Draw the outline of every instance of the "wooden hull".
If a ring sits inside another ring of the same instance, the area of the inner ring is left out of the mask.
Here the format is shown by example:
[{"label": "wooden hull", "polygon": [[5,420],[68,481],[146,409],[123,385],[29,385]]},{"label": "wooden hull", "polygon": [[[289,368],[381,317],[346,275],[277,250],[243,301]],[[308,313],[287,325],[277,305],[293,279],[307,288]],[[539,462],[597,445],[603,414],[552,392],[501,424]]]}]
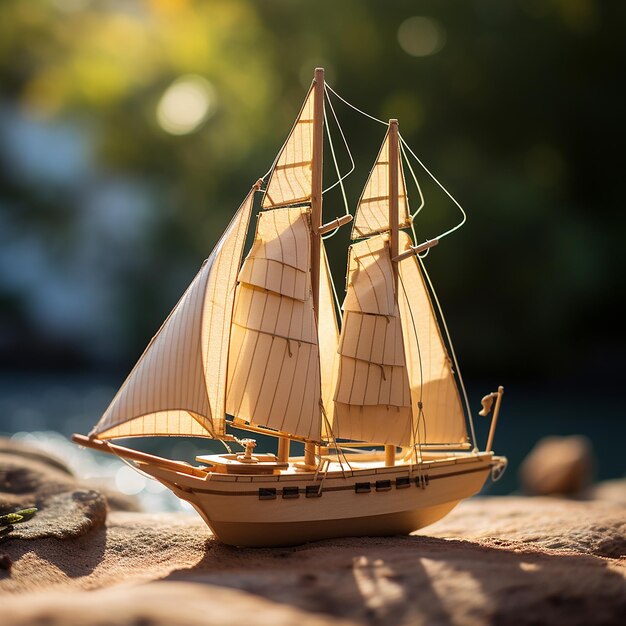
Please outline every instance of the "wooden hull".
[{"label": "wooden hull", "polygon": [[310,541],[347,536],[386,536],[410,533],[443,518],[459,501],[478,493],[488,477],[490,469],[500,461],[487,453],[477,455],[469,454],[423,463],[419,466],[404,464],[391,467],[373,464],[368,467],[344,472],[328,472],[326,477],[310,472],[294,472],[265,476],[244,476],[209,473],[204,479],[148,464],[141,464],[141,468],[168,487],[179,497],[191,503],[219,539],[226,544],[251,547],[265,547],[295,545]]}]

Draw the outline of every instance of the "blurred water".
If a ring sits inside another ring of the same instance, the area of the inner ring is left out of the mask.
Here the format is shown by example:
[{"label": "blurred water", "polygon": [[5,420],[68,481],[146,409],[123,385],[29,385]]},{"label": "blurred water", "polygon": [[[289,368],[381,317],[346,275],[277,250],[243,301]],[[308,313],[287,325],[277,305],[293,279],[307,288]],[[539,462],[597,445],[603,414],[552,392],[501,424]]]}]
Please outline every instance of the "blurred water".
[{"label": "blurred water", "polygon": [[[177,498],[160,484],[136,472],[118,459],[73,445],[68,438],[74,432],[87,433],[106,408],[115,393],[118,381],[108,383],[91,375],[35,376],[0,376],[0,433],[42,448],[62,458],[78,476],[104,484],[136,497],[148,511],[176,511],[189,509],[188,505]],[[626,472],[626,459],[622,451],[622,442],[625,431],[622,408],[619,398],[604,394],[589,393],[588,397],[576,392],[546,390],[510,385],[506,390],[495,440],[495,452],[509,457],[509,468],[502,479],[485,487],[485,494],[506,494],[517,490],[517,471],[520,463],[538,439],[547,435],[585,434],[592,441],[596,455],[596,479],[602,480],[624,476]],[[181,460],[192,461],[197,454],[217,453],[225,451],[221,443],[207,439],[177,438],[133,439],[133,447]],[[469,390],[474,409],[477,435],[481,449],[485,445],[490,419],[477,416],[481,396],[491,390],[487,385],[471,385]],[[260,449],[273,450],[273,443],[270,437],[257,436]],[[299,443],[292,446],[293,454],[299,454]]]}]

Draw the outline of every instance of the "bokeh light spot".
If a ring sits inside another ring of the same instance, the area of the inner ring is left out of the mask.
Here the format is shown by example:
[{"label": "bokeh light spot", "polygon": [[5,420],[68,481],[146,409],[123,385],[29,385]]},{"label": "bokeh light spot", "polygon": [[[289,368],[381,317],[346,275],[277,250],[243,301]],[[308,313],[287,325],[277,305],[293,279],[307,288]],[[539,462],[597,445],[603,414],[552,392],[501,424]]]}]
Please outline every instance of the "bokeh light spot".
[{"label": "bokeh light spot", "polygon": [[412,56],[419,57],[429,56],[438,52],[444,47],[446,39],[445,31],[442,25],[434,19],[427,17],[415,16],[405,20],[400,26],[398,30],[398,41],[401,48],[408,54]]},{"label": "bokeh light spot", "polygon": [[115,476],[115,483],[118,490],[127,495],[137,495],[146,487],[146,478],[127,466],[125,466],[118,469]]},{"label": "bokeh light spot", "polygon": [[210,117],[214,114],[216,101],[215,90],[210,82],[198,75],[187,75],[179,78],[170,85],[163,94],[157,106],[157,116],[158,122],[162,129],[173,135],[184,135],[195,131]]}]

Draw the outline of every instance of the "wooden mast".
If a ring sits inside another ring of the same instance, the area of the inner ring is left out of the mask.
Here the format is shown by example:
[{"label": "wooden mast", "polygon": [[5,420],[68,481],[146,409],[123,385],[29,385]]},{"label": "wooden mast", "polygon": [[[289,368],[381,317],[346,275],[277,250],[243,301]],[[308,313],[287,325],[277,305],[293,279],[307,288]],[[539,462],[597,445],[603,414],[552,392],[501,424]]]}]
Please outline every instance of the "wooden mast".
[{"label": "wooden mast", "polygon": [[[390,256],[393,261],[398,256],[399,248],[398,184],[399,176],[398,166],[399,162],[399,145],[398,120],[394,119],[389,119],[389,143],[388,158],[389,164],[388,168],[389,178],[389,214],[390,236]],[[390,466],[395,465],[395,461],[396,449],[395,445],[385,444],[385,465]],[[398,284],[398,266],[397,262],[392,262],[394,286],[395,297],[397,302]]]},{"label": "wooden mast", "polygon": [[[311,225],[311,283],[314,313],[317,324],[318,318],[321,250],[321,235],[319,230],[322,225],[322,195],[323,153],[324,95],[324,89],[325,81],[323,68],[316,68],[314,76],[314,102],[312,156]],[[304,461],[306,465],[315,465],[315,444],[305,444],[305,454]]]}]

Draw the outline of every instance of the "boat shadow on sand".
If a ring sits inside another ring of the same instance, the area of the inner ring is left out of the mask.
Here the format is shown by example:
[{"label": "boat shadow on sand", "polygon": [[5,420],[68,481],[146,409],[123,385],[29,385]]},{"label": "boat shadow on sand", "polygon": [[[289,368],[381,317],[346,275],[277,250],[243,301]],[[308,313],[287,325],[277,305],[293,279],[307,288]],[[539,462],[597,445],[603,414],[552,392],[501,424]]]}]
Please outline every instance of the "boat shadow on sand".
[{"label": "boat shadow on sand", "polygon": [[588,555],[542,551],[520,542],[493,539],[478,543],[421,536],[383,538],[351,538],[323,541],[290,548],[270,549],[239,549],[223,545],[212,539],[207,541],[203,558],[194,567],[173,571],[164,580],[201,583],[238,589],[302,609],[372,624],[404,623],[457,624],[460,616],[465,615],[463,623],[479,615],[491,622],[512,624],[555,623],[619,624],[626,615],[626,583],[621,575],[612,569],[620,562]]}]

